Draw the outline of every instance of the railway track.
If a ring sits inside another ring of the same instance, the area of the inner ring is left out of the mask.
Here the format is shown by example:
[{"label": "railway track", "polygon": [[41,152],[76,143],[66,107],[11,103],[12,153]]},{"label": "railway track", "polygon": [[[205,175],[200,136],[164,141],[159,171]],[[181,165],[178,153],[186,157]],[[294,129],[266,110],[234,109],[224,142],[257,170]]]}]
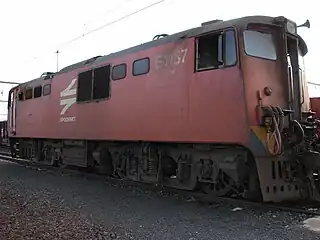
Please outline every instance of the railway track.
[{"label": "railway track", "polygon": [[0,149],[0,159],[19,164],[19,165],[32,167],[50,172],[84,177],[91,180],[98,180],[117,185],[118,186],[137,187],[142,190],[161,191],[163,194],[174,195],[178,196],[184,199],[193,200],[206,204],[225,204],[234,207],[238,207],[247,209],[250,208],[255,208],[275,210],[299,213],[315,216],[320,216],[320,203],[307,203],[303,202],[277,203],[277,204],[253,202],[248,200],[218,197],[210,196],[204,193],[173,189],[168,187],[151,185],[151,184],[129,181],[109,177],[95,173],[89,172],[83,169],[73,167],[59,168],[37,162],[35,162],[20,158],[12,158],[8,147]]}]

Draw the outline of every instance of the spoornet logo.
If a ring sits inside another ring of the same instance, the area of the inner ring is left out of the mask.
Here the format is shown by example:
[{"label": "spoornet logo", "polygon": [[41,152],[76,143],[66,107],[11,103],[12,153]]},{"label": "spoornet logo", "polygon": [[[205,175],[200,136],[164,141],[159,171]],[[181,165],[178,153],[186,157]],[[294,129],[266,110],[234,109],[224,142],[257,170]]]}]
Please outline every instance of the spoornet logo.
[{"label": "spoornet logo", "polygon": [[64,116],[68,109],[75,103],[76,103],[76,98],[77,90],[76,86],[77,78],[74,78],[70,83],[67,88],[64,89],[60,94],[60,106],[63,106],[62,111],[61,109],[60,115],[64,117],[60,117],[60,122],[72,122],[76,121],[76,117],[74,116]]}]

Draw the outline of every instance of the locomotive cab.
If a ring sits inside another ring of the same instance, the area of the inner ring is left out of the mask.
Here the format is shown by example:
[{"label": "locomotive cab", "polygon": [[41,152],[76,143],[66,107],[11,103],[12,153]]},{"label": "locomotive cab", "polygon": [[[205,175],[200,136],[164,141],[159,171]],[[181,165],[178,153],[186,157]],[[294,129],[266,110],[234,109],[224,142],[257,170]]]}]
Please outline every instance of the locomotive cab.
[{"label": "locomotive cab", "polygon": [[[307,52],[307,47],[304,41],[297,33],[297,25],[284,17],[276,17],[269,23],[248,23],[242,32],[243,46],[241,57],[243,74],[246,91],[246,99],[250,124],[254,133],[258,136],[260,141],[265,145],[266,152],[259,151],[255,153],[260,182],[266,182],[261,189],[264,199],[275,198],[280,187],[282,193],[281,198],[286,196],[286,190],[288,195],[292,195],[291,187],[287,188],[285,183],[290,182],[297,195],[318,196],[320,190],[315,187],[314,173],[320,166],[320,157],[317,142],[318,137],[317,132],[318,122],[311,117],[314,113],[310,111],[310,103],[305,76],[303,58]],[[270,172],[262,170],[272,161]],[[302,185],[295,179],[298,174],[302,181]],[[272,175],[270,180],[267,174]],[[308,20],[305,25],[309,26]]]}]

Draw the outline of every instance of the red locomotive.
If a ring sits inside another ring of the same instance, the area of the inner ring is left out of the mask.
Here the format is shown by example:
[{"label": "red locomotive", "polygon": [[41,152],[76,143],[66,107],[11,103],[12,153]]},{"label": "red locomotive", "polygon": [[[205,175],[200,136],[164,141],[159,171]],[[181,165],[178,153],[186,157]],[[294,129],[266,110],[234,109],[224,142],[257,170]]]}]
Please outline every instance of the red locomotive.
[{"label": "red locomotive", "polygon": [[10,90],[8,108],[9,135],[12,146],[19,144],[19,156],[35,161],[42,161],[49,164],[68,165],[93,168],[112,176],[129,180],[154,183],[181,189],[192,190],[200,189],[215,196],[238,196],[266,201],[279,201],[317,196],[319,189],[313,173],[318,170],[320,161],[317,145],[317,122],[312,118],[302,60],[307,52],[307,45],[297,33],[297,24],[283,17],[250,16],[226,21],[217,20],[205,23],[199,27],[171,35],[162,34],[155,37],[153,41],[105,56],[99,56],[68,66],[55,73],[45,73],[41,77],[19,85]]}]

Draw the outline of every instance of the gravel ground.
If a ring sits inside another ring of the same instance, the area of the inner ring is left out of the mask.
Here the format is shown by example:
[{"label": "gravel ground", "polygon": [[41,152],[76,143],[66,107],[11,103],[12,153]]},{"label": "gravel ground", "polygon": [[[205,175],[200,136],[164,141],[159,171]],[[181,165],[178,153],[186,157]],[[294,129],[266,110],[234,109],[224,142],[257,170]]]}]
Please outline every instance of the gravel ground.
[{"label": "gravel ground", "polygon": [[0,161],[0,240],[12,239],[16,240],[39,239],[139,239],[166,239],[171,240],[178,239],[195,240],[224,239],[228,240],[235,239],[252,240],[283,239],[320,239],[320,234],[313,233],[302,226],[304,220],[309,218],[302,214],[265,210],[244,209],[237,211],[232,211],[232,206],[210,206],[165,195],[160,192],[142,191],[136,188],[122,188],[96,180],[88,180],[81,177],[54,174],[6,162]]}]

